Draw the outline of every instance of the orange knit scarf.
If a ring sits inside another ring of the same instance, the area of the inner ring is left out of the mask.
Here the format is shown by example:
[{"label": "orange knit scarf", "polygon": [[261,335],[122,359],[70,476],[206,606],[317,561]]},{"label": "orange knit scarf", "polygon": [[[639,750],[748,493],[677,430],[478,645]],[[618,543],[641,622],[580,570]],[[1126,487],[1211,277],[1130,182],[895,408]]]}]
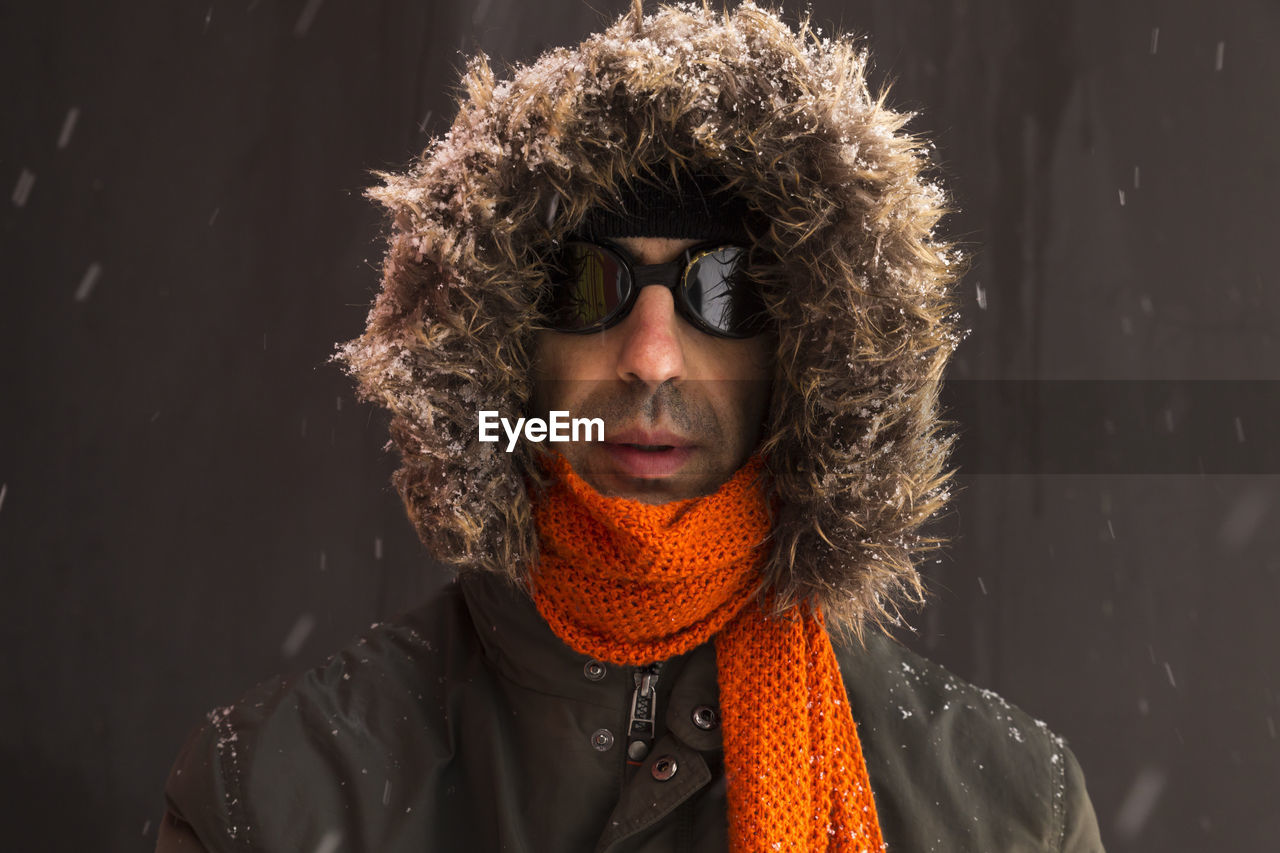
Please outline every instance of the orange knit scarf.
[{"label": "orange knit scarf", "polygon": [[541,559],[532,576],[535,605],[559,638],[579,653],[619,665],[642,666],[683,653],[714,637],[716,642],[731,851],[879,851],[884,849],[867,772],[838,664],[821,613],[802,606],[781,620],[766,618],[756,600],[757,571],[769,530],[760,459],[754,457],[713,495],[656,506],[626,499],[603,497],[573,472],[568,462],[557,454],[548,462],[553,483],[534,505]]}]

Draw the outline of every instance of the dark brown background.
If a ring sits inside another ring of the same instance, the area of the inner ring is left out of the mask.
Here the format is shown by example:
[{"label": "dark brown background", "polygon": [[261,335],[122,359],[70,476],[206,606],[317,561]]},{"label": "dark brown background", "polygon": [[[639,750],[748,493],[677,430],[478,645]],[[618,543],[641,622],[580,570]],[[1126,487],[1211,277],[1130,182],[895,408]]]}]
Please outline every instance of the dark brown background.
[{"label": "dark brown background", "polygon": [[[103,3],[5,1],[0,21],[5,199],[0,199],[0,551],[4,702],[0,714],[0,845],[9,850],[147,850],[153,845],[164,774],[183,736],[209,707],[230,701],[259,678],[316,664],[369,623],[412,605],[443,579],[418,546],[391,490],[384,415],[354,401],[348,381],[326,360],[334,342],[357,335],[378,280],[380,211],[360,197],[369,169],[401,166],[447,124],[460,52],[483,48],[501,65],[580,38],[623,9],[619,0],[460,3],[269,0]],[[1275,426],[1280,360],[1274,200],[1280,192],[1280,8],[1270,2],[882,1],[812,4],[820,25],[870,34],[878,80],[895,79],[892,102],[921,113],[911,127],[929,133],[960,209],[948,228],[979,252],[961,292],[967,328],[948,398],[964,427],[961,492],[943,525],[957,541],[928,571],[936,594],[911,643],[1050,723],[1079,754],[1110,851],[1271,851],[1280,832],[1279,533]],[[70,109],[79,113],[65,146],[58,145]],[[23,170],[36,178],[18,204]]]}]

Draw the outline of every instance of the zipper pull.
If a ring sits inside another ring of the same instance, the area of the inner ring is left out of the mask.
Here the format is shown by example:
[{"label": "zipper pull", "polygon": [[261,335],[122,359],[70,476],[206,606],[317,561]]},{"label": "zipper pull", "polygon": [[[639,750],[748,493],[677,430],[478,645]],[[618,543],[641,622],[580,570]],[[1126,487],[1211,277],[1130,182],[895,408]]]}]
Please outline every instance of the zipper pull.
[{"label": "zipper pull", "polygon": [[655,724],[657,699],[656,691],[661,663],[655,663],[634,671],[635,686],[631,706],[628,733],[627,755],[629,765],[639,765],[647,755],[655,738]]}]

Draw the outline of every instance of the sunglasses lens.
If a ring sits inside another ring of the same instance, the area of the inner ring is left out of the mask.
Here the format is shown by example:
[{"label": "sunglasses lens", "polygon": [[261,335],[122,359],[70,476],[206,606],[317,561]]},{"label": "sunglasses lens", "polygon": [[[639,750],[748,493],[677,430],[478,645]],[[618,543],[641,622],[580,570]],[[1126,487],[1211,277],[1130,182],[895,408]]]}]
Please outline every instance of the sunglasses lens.
[{"label": "sunglasses lens", "polygon": [[699,254],[692,260],[685,277],[684,297],[690,310],[715,332],[726,336],[743,337],[758,333],[763,328],[764,308],[757,288],[746,276],[746,250],[740,247],[726,246]]},{"label": "sunglasses lens", "polygon": [[567,244],[560,258],[554,274],[549,306],[546,312],[548,325],[552,328],[563,331],[582,331],[604,327],[625,305],[630,288],[630,277],[621,260],[606,248],[592,244],[575,242]]}]

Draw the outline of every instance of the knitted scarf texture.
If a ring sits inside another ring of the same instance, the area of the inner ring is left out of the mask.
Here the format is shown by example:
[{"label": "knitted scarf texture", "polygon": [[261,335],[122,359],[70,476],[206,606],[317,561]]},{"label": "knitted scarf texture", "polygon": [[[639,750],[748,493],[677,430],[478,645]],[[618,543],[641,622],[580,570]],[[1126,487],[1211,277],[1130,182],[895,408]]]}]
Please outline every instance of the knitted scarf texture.
[{"label": "knitted scarf texture", "polygon": [[735,853],[762,851],[880,851],[884,847],[863,755],[837,661],[821,612],[801,605],[780,618],[767,618],[758,601],[758,567],[766,555],[770,525],[760,457],[753,457],[712,495],[660,505],[602,496],[576,474],[563,456],[551,455],[546,463],[552,481],[533,506],[541,553],[531,581],[534,604],[558,637],[577,652],[616,665],[639,666],[665,660],[715,639],[727,787],[730,849]]}]

